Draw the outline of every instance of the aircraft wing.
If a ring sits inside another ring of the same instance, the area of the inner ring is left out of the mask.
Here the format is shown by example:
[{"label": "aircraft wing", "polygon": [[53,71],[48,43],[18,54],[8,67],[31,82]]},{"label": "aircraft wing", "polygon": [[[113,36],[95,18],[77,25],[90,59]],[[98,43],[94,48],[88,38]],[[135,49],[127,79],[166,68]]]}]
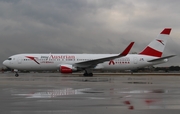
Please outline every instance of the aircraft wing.
[{"label": "aircraft wing", "polygon": [[119,54],[114,56],[110,56],[108,57],[95,59],[93,60],[85,61],[77,63],[74,64],[75,67],[86,68],[95,66],[100,63],[104,63],[103,62],[112,60],[116,58],[122,57],[127,55],[131,49],[134,43],[135,42],[131,42],[122,53]]},{"label": "aircraft wing", "polygon": [[150,62],[154,62],[159,61],[170,58],[175,56],[177,55],[169,55],[171,56],[167,56],[155,59],[147,61]]}]

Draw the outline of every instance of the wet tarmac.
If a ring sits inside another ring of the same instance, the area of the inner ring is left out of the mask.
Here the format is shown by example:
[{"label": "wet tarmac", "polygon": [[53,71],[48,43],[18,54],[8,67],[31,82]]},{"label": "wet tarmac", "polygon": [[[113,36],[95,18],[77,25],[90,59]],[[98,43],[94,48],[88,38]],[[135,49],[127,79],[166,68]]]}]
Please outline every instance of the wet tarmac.
[{"label": "wet tarmac", "polygon": [[173,76],[149,76],[151,75],[145,76],[132,75],[120,76],[112,76],[112,75],[89,77],[81,77],[74,75],[66,75],[66,76],[56,73],[34,73],[20,74],[20,77],[14,77],[14,74],[10,73],[4,73],[0,75],[0,114],[142,114],[163,113],[165,114],[180,113],[180,75]]}]

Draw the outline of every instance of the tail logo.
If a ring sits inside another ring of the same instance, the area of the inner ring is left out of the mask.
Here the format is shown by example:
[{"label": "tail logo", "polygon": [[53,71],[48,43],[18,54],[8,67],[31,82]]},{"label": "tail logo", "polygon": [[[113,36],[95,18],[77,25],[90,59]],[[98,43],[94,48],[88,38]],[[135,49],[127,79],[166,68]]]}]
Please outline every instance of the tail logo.
[{"label": "tail logo", "polygon": [[37,57],[27,56],[26,57],[34,61],[38,64],[40,64],[35,58]]},{"label": "tail logo", "polygon": [[164,45],[163,40],[156,40],[159,42],[163,45]]},{"label": "tail logo", "polygon": [[112,60],[110,60],[109,63],[110,66],[111,64],[114,65],[116,63]]}]

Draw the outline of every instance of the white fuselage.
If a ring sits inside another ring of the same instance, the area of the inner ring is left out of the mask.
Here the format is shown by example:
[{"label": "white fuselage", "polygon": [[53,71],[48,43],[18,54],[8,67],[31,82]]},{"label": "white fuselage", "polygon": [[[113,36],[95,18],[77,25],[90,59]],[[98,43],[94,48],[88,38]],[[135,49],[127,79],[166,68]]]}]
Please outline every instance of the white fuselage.
[{"label": "white fuselage", "polygon": [[[114,54],[19,54],[10,57],[9,60],[6,60],[2,63],[5,65],[10,68],[14,69],[23,70],[27,70],[31,71],[38,70],[49,70],[47,71],[54,70],[59,70],[59,66],[63,64],[66,64],[73,65],[73,64],[85,61],[92,60],[100,58],[104,58],[106,57],[116,55]],[[112,70],[131,70],[140,68],[144,67],[158,64],[162,63],[167,62],[167,58],[165,61],[165,59],[157,62],[148,62],[148,61],[153,59],[157,59],[158,57],[149,56],[145,55],[135,54],[127,54],[129,55],[119,58],[117,58],[111,61],[107,61],[102,63],[97,64],[93,69]],[[34,60],[29,58],[27,58],[27,56],[34,57]]]}]

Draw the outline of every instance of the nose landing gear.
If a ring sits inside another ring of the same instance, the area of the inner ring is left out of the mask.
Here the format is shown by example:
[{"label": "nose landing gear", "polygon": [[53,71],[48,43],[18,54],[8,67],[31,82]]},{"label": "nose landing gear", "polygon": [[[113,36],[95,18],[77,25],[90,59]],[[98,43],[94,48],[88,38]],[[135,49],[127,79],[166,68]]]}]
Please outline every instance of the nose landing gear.
[{"label": "nose landing gear", "polygon": [[19,76],[18,71],[17,69],[14,69],[15,75],[15,77],[18,77]]},{"label": "nose landing gear", "polygon": [[16,71],[15,76],[16,77],[20,76],[19,75]]}]

